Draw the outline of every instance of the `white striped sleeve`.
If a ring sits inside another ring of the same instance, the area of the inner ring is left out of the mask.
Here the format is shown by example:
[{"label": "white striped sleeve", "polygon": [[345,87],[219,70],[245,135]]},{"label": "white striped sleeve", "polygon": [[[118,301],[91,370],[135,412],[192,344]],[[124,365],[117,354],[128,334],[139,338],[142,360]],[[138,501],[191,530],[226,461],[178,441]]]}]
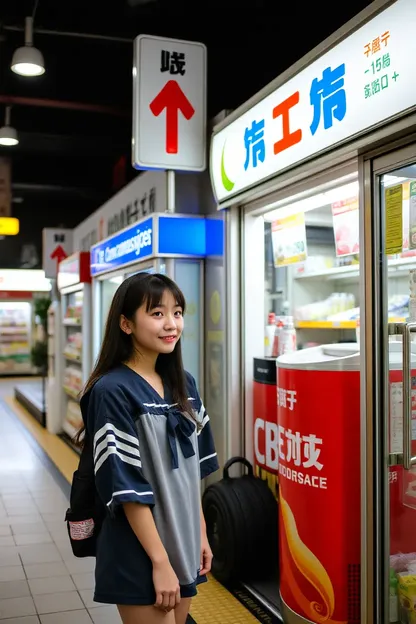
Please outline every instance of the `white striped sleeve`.
[{"label": "white striped sleeve", "polygon": [[129,403],[121,388],[114,387],[103,390],[99,399],[93,402],[93,410],[94,432],[93,445],[95,480],[98,493],[104,504],[112,511],[118,506],[128,502],[134,502],[150,505],[154,505],[154,499],[152,487],[144,477],[142,470],[142,465],[138,435],[130,410]]},{"label": "white striped sleeve", "polygon": [[198,436],[198,445],[200,466],[201,480],[219,469],[217,453],[216,451],[209,417],[201,400],[198,418],[200,424],[200,428]]},{"label": "white striped sleeve", "polygon": [[218,459],[213,436],[209,416],[199,395],[195,379],[187,372],[187,379],[189,396],[198,424],[198,446],[201,480],[219,469]]}]

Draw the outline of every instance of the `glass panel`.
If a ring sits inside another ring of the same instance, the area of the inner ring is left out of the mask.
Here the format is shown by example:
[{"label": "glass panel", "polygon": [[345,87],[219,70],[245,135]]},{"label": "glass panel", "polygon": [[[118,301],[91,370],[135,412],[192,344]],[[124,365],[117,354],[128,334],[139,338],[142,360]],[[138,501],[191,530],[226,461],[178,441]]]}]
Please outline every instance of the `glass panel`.
[{"label": "glass panel", "polygon": [[201,346],[201,337],[203,329],[201,325],[201,266],[200,261],[175,260],[175,280],[184,294],[187,307],[185,317],[185,323],[183,337],[181,341],[184,366],[195,378],[199,386],[201,385],[200,370]]},{"label": "glass panel", "polygon": [[[253,319],[258,318],[257,309],[263,310],[264,345],[257,344],[252,363],[247,361],[252,379],[251,405],[255,471],[279,497],[279,555],[275,556],[279,566],[279,582],[274,569],[255,589],[279,608],[281,597],[284,621],[319,622],[358,622],[360,611],[360,358],[358,340],[360,314],[359,213],[359,191],[358,174],[352,173],[298,195],[286,197],[263,212],[263,217],[252,217],[252,231],[246,232],[247,260],[245,271],[246,310],[246,349],[252,345]],[[264,291],[258,292],[259,273],[256,259],[261,235],[264,242]],[[318,585],[311,582],[312,574],[320,585],[314,603],[311,597]],[[264,308],[259,301],[259,296],[264,296]],[[319,513],[311,514],[310,509],[320,509]]]},{"label": "glass panel", "polygon": [[101,282],[101,313],[100,317],[102,326],[101,327],[101,338],[103,337],[108,314],[112,300],[117,289],[124,279],[124,276],[117,276],[108,279]]},{"label": "glass panel", "polygon": [[411,335],[403,334],[403,324],[416,320],[416,163],[402,167],[380,177],[381,212],[384,223],[384,253],[387,258],[387,292],[384,298],[384,317],[389,319],[389,398],[388,445],[390,456],[390,465],[388,470],[390,521],[390,543],[389,547],[390,563],[389,583],[390,597],[389,622],[416,622],[416,466],[407,471],[402,463],[404,449],[403,434],[406,423],[406,397],[403,391],[403,340],[408,341],[410,353],[409,387],[412,395],[412,408],[407,414],[412,423],[410,449],[412,455],[416,455],[416,341]]}]

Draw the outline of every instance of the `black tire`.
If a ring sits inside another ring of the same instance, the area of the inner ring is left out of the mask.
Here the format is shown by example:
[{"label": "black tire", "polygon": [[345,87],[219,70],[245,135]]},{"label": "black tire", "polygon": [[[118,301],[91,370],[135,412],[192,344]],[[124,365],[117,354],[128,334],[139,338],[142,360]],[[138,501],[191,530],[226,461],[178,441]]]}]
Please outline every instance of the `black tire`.
[{"label": "black tire", "polygon": [[[207,527],[208,538],[214,555],[212,570],[214,577],[222,583],[227,584],[236,580],[253,581],[267,578],[278,566],[278,512],[277,501],[264,480],[254,476],[251,464],[244,458],[236,457],[227,462],[224,468],[222,480],[208,487],[204,493],[202,501]],[[237,478],[229,478],[229,468],[236,463],[243,463],[248,469],[248,474]]]}]

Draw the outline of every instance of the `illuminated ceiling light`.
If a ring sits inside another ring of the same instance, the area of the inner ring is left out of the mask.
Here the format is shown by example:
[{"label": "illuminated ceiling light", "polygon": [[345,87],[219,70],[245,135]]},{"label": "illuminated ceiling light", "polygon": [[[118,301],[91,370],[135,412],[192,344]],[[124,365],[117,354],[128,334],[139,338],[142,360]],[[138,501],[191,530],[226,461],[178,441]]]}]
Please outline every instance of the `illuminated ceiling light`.
[{"label": "illuminated ceiling light", "polygon": [[10,112],[11,108],[6,106],[5,121],[5,125],[0,128],[0,145],[5,146],[16,146],[19,142],[17,133],[14,127],[10,127]]},{"label": "illuminated ceiling light", "polygon": [[19,48],[15,51],[12,59],[11,68],[13,72],[26,77],[32,77],[39,76],[45,73],[44,60],[42,53],[37,48],[33,47],[33,22],[32,17],[26,17],[25,22],[25,45]]}]

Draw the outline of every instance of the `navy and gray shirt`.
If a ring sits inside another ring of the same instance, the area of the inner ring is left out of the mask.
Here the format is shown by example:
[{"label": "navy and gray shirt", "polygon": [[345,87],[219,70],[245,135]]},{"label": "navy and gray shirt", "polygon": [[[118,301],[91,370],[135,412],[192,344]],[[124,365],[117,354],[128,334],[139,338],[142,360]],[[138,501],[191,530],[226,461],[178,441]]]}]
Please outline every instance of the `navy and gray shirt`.
[{"label": "navy and gray shirt", "polygon": [[[137,502],[151,507],[157,529],[181,586],[193,586],[197,582],[200,565],[200,480],[218,469],[218,463],[208,416],[197,390],[195,381],[190,374],[186,374],[187,390],[195,421],[180,412],[177,405],[172,403],[168,387],[162,398],[147,381],[128,367],[122,365],[102,377],[92,389],[88,405],[87,428],[94,440],[93,445],[96,487],[100,498],[109,511],[107,528],[99,542],[99,549],[108,550],[107,540],[111,540],[112,557],[107,553],[104,558],[107,576],[110,568],[119,564],[114,559],[119,555],[120,565],[128,565],[129,552],[123,552],[123,542],[117,546],[117,530],[111,531],[111,523],[124,502]],[[96,587],[96,595],[101,602],[113,602],[103,589]],[[139,563],[136,557],[136,564],[132,563],[132,576]],[[97,551],[97,567],[101,555]],[[113,585],[112,594],[119,592]],[[135,600],[131,594],[127,602]],[[115,595],[114,601],[122,603]]]}]

